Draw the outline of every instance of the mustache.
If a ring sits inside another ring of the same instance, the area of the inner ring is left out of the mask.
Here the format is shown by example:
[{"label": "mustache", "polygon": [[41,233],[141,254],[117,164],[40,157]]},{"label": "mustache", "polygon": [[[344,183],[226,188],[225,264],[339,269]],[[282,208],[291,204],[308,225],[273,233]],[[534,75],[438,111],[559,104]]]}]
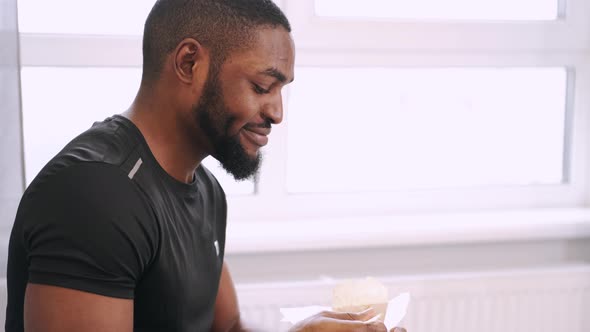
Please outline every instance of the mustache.
[{"label": "mustache", "polygon": [[267,129],[271,128],[272,124],[273,123],[269,120],[265,120],[263,123],[257,124],[248,124],[244,127],[249,128],[267,128]]}]

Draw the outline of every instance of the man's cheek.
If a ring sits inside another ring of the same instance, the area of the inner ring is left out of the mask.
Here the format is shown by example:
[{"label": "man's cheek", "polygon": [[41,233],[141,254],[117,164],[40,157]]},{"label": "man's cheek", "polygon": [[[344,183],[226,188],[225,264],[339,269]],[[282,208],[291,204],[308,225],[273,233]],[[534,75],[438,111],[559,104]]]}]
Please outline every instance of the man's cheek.
[{"label": "man's cheek", "polygon": [[247,122],[238,122],[238,120],[234,118],[232,118],[228,120],[227,129],[228,127],[227,134],[228,136],[233,137],[240,136],[240,135],[244,129],[247,124]]}]

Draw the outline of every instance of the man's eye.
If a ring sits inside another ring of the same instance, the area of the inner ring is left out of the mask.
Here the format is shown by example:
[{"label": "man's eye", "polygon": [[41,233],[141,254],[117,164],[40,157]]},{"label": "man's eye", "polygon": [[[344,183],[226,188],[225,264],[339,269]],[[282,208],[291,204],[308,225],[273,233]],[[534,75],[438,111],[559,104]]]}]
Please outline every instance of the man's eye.
[{"label": "man's eye", "polygon": [[259,86],[260,85],[254,84],[253,83],[253,88],[256,93],[259,94],[266,94],[270,93],[270,90],[266,90]]}]

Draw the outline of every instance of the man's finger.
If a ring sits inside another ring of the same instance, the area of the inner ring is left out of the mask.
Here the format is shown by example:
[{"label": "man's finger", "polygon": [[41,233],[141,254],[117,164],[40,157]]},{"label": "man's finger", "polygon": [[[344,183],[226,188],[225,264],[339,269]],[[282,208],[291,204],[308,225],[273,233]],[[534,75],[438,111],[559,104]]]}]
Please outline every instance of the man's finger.
[{"label": "man's finger", "polygon": [[385,326],[382,322],[378,322],[368,323],[362,321],[354,320],[340,320],[332,318],[326,318],[325,324],[328,324],[321,327],[326,327],[326,331],[354,332],[387,332],[387,328]]},{"label": "man's finger", "polygon": [[386,327],[383,323],[379,322],[374,322],[376,323],[366,324],[365,326],[365,330],[363,331],[370,332],[387,332],[387,328]]},{"label": "man's finger", "polygon": [[389,332],[407,332],[405,328],[396,327],[394,328]]},{"label": "man's finger", "polygon": [[321,313],[322,316],[339,320],[358,321],[364,322],[373,318],[378,315],[371,307],[361,312],[355,313],[347,312],[343,312],[325,311]]}]

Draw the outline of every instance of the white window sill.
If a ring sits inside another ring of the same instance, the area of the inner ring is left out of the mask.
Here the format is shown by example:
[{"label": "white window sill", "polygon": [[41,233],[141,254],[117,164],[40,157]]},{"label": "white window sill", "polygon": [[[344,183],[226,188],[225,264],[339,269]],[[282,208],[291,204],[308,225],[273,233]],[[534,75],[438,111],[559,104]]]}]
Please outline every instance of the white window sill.
[{"label": "white window sill", "polygon": [[273,222],[229,221],[227,230],[226,253],[231,254],[361,248],[472,243],[566,239],[572,239],[590,237],[590,208],[574,208],[570,209],[543,209],[482,212],[454,214],[449,213],[443,214],[401,215],[364,218],[360,217],[331,219],[279,220]]}]

